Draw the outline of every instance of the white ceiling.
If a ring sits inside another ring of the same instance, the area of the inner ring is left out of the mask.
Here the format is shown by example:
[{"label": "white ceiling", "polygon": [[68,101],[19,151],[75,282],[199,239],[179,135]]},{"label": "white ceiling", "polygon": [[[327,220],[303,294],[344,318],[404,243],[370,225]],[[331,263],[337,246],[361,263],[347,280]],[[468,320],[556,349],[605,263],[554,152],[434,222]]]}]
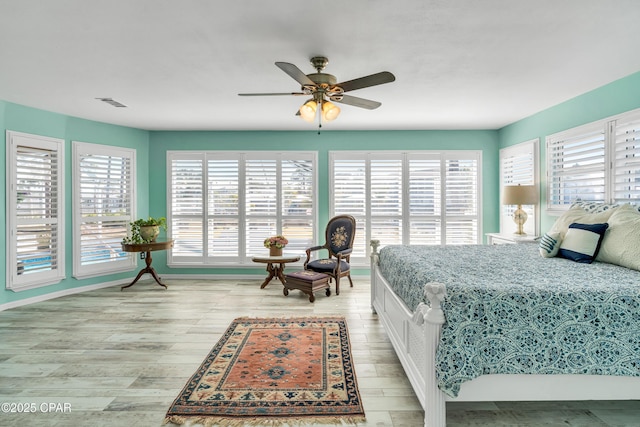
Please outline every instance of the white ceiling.
[{"label": "white ceiling", "polygon": [[[305,98],[291,96],[273,97],[238,97],[241,92],[298,92],[299,84],[274,65],[275,60],[293,63],[306,73],[315,72],[308,60],[315,55],[328,56],[329,63],[325,71],[344,81],[382,71],[393,72],[396,82],[354,91],[348,94],[383,102],[375,111],[345,105],[338,120],[323,125],[324,130],[385,129],[496,129],[640,70],[640,0],[328,0],[312,2],[297,0],[239,0],[229,1],[199,0],[0,0],[0,99],[11,102],[93,120],[151,130],[306,130],[315,128],[294,115]],[[120,109],[95,100],[99,97],[110,97],[128,106]]]}]

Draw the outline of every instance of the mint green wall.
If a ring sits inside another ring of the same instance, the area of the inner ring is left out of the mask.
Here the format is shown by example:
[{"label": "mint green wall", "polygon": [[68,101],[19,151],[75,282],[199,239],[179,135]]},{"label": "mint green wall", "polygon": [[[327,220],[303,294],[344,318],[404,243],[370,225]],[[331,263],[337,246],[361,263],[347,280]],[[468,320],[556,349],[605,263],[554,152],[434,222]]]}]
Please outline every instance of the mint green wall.
[{"label": "mint green wall", "polygon": [[[311,128],[306,132],[293,131],[285,132],[272,131],[200,132],[151,132],[150,141],[150,182],[154,183],[149,204],[150,214],[154,216],[166,216],[166,151],[171,150],[310,150],[318,152],[319,214],[319,232],[323,231],[329,216],[328,161],[328,152],[339,150],[482,150],[483,166],[482,198],[483,208],[483,233],[497,231],[499,226],[495,208],[498,203],[497,191],[498,185],[498,146],[497,131],[486,130],[476,131],[323,131],[319,136],[316,129]],[[156,269],[161,273],[176,274],[188,274],[239,273],[236,269],[171,269],[166,266],[166,254],[158,253]],[[262,270],[256,273],[263,274]]]},{"label": "mint green wall", "polygon": [[[319,136],[315,128],[305,132],[164,132],[151,132],[85,120],[10,103],[0,100],[0,127],[3,131],[0,137],[6,143],[4,129],[65,139],[66,191],[66,270],[68,278],[59,284],[16,293],[0,289],[0,305],[23,299],[83,286],[133,277],[137,271],[77,281],[72,277],[71,140],[135,148],[137,159],[137,195],[138,217],[166,215],[166,150],[312,150],[318,152],[319,205],[319,225],[326,223],[328,216],[328,151],[340,150],[449,150],[466,149],[483,150],[482,196],[483,200],[483,233],[498,231],[498,149],[535,138],[541,139],[541,168],[542,190],[541,199],[545,201],[544,186],[545,167],[544,158],[544,137],[549,134],[640,107],[640,72],[587,93],[495,131],[323,131]],[[166,255],[162,252],[154,255],[154,265],[162,274],[231,274],[246,273],[237,269],[170,269],[166,267]],[[1,218],[5,221],[6,177],[4,172],[0,176],[0,191],[2,195]],[[6,227],[0,227],[0,257],[6,258]],[[543,205],[542,230],[547,230],[555,219],[545,214]],[[6,165],[6,148],[0,151],[0,164]],[[4,263],[0,263],[0,277],[4,283],[6,275]]]},{"label": "mint green wall", "polygon": [[[72,180],[71,141],[75,140],[85,142],[117,146],[136,149],[138,214],[143,216],[148,214],[149,162],[149,133],[146,131],[85,120],[6,102],[0,100],[0,127],[2,134],[3,148],[0,153],[0,162],[6,170],[6,130],[21,132],[57,138],[65,140],[65,221],[66,225],[65,248],[65,269],[67,278],[59,284],[18,292],[8,291],[0,286],[0,305],[11,302],[78,287],[128,278],[137,271],[81,280],[72,279]],[[0,174],[0,190],[2,202],[0,209],[3,220],[6,210],[6,172]],[[6,259],[6,227],[0,227],[0,234],[2,241],[0,252],[2,259]],[[4,284],[6,276],[6,264],[0,261],[0,281]]]},{"label": "mint green wall", "polygon": [[628,111],[640,108],[640,71],[601,87],[502,128],[498,132],[500,149],[505,147],[536,138],[540,138],[540,142],[541,212],[541,232],[548,230],[553,224],[555,217],[546,214],[546,188],[545,137],[551,134]]}]

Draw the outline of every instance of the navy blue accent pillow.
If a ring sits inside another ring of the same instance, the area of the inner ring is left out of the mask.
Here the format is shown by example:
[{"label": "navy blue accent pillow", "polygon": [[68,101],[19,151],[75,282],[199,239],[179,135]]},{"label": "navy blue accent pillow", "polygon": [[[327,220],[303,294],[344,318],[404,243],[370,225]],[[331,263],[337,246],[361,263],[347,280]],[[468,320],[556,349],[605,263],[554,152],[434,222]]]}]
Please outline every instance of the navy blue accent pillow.
[{"label": "navy blue accent pillow", "polygon": [[600,248],[604,235],[608,227],[608,223],[590,224],[572,223],[569,228],[561,243],[558,255],[571,260],[582,263],[592,263],[596,257]]}]

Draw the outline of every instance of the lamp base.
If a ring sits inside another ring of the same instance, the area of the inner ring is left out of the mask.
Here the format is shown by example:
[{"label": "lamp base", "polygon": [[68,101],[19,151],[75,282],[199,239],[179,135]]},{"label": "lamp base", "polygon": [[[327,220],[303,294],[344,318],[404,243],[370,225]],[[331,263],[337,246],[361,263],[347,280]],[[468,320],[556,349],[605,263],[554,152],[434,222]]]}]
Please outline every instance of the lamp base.
[{"label": "lamp base", "polygon": [[513,235],[522,237],[528,234],[523,230],[523,226],[526,221],[528,217],[527,213],[522,209],[522,205],[518,205],[518,207],[515,212],[514,210],[513,219],[517,226],[517,231]]}]

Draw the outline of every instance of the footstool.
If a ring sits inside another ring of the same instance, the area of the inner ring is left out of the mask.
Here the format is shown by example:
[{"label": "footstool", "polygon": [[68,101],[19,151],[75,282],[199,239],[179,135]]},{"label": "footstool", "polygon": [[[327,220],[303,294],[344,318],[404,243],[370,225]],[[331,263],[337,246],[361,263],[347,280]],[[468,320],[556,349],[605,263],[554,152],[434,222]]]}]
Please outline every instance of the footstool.
[{"label": "footstool", "polygon": [[329,275],[308,270],[303,270],[286,274],[285,279],[283,292],[285,296],[288,296],[289,290],[300,290],[309,296],[309,302],[315,302],[314,292],[322,289],[326,289],[326,295],[330,297],[331,293],[329,282]]}]

